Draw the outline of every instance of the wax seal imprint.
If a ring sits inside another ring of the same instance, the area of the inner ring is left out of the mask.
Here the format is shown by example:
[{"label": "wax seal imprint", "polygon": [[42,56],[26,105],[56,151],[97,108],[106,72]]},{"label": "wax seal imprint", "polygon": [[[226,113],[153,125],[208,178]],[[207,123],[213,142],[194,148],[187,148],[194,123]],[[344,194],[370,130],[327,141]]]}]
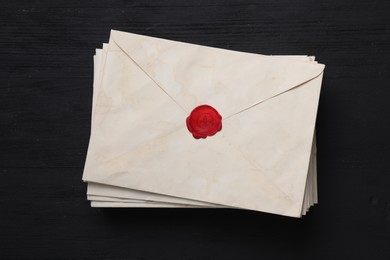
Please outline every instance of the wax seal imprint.
[{"label": "wax seal imprint", "polygon": [[200,105],[193,110],[187,118],[186,122],[188,130],[192,133],[193,137],[197,139],[201,138],[205,138],[208,136],[212,136],[222,129],[222,117],[215,108],[208,105]]}]

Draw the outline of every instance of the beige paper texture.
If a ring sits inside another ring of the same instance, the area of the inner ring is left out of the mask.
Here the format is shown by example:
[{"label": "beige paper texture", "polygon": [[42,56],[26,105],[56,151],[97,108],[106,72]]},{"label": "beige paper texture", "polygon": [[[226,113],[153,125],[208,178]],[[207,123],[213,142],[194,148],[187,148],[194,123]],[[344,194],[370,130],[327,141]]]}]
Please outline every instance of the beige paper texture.
[{"label": "beige paper texture", "polygon": [[[306,182],[314,179],[308,173],[316,113],[322,76],[323,65],[302,61],[235,52],[123,33],[113,32],[104,65],[98,66],[101,71],[101,91],[94,95],[94,122],[83,180],[134,190],[138,190],[208,203],[256,210],[285,215],[299,217],[304,207],[304,194],[312,194],[311,184],[305,190]],[[183,123],[192,105],[205,101],[214,106],[224,115],[223,130],[215,136],[202,140],[190,139]],[[172,59],[172,53],[179,53]],[[187,71],[180,68],[187,65]],[[205,87],[196,88],[197,84]],[[99,81],[99,75],[94,79]]]}]

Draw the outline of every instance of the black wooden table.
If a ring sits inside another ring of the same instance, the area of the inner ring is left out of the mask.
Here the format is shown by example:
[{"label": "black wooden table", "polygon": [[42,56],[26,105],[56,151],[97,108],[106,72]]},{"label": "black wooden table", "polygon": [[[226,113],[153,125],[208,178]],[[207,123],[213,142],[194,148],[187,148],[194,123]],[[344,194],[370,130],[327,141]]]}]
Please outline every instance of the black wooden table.
[{"label": "black wooden table", "polygon": [[[0,13],[0,257],[77,258],[88,257],[138,259],[246,259],[390,259],[390,9],[390,1],[276,1],[272,0],[260,1],[121,1],[117,0],[85,1],[14,0],[1,2]],[[110,28],[187,42],[241,51],[266,54],[303,54],[316,55],[317,59],[326,65],[317,123],[318,152],[319,194],[320,204],[314,207],[306,218],[296,219],[261,213],[222,209],[92,209],[86,199],[86,186],[81,180],[88,142],[90,127],[93,67],[92,59],[95,49],[108,40]]]}]

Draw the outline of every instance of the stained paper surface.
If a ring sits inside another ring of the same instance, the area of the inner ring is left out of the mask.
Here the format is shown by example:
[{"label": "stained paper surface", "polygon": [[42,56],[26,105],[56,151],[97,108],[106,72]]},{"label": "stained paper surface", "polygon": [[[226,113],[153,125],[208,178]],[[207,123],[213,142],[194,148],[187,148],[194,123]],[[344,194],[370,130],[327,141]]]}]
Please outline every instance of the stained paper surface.
[{"label": "stained paper surface", "polygon": [[[312,56],[269,56],[232,51],[138,35],[112,30],[109,42],[96,51],[94,59],[94,83],[91,137],[84,171],[83,180],[88,182],[88,197],[93,207],[225,207],[253,210],[295,217],[299,217],[317,202],[315,124],[324,65],[317,63]],[[203,139],[195,139],[186,127],[186,118],[195,107],[205,104],[212,106],[222,115],[222,131]]]}]

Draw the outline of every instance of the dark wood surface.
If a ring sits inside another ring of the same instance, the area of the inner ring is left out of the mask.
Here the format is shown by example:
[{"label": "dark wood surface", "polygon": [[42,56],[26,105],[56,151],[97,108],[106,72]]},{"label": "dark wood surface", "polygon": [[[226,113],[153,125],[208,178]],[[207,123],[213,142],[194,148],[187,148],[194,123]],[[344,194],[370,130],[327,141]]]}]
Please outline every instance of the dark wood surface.
[{"label": "dark wood surface", "polygon": [[[179,259],[390,259],[390,10],[390,1],[273,1],[125,1],[114,0],[96,1],[52,1],[14,0],[1,2],[0,19],[0,257],[66,258]],[[110,28],[187,42],[241,51],[268,54],[303,54],[316,55],[317,59],[326,65],[317,123],[318,145],[319,203],[305,218],[297,219],[267,214],[233,210],[167,209],[91,209],[86,199],[86,186],[81,180],[88,142],[90,127],[93,66],[92,59],[95,49],[108,40]]]}]

